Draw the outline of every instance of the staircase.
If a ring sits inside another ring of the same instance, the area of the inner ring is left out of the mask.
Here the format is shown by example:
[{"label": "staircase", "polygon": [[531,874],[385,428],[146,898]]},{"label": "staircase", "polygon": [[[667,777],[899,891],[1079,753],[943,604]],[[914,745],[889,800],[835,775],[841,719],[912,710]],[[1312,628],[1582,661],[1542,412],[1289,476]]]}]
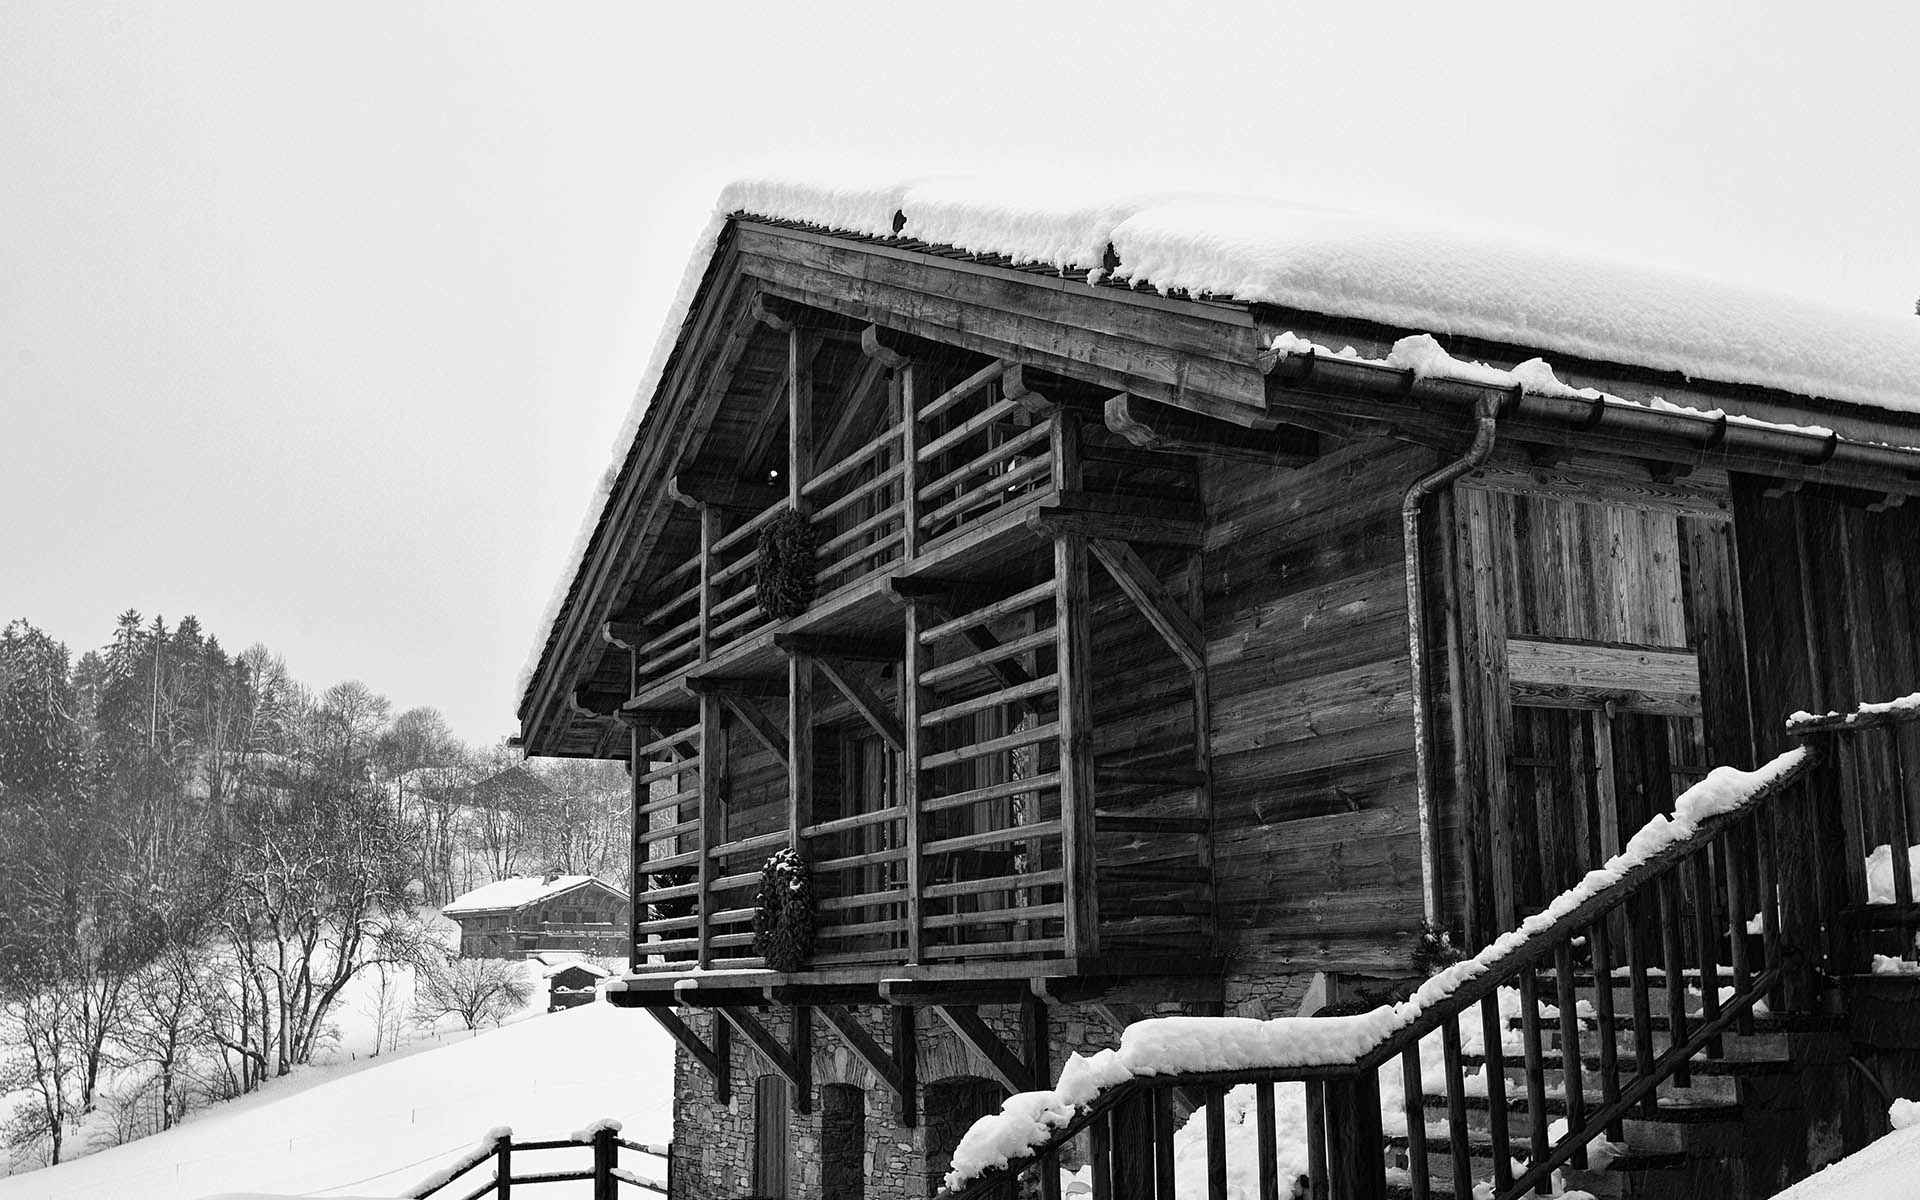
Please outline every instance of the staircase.
[{"label": "staircase", "polygon": [[[1114,1067],[1129,1074],[1129,1050],[1140,1048],[1141,1072],[1084,1095],[987,1118],[967,1136],[982,1145],[1027,1144],[1027,1154],[954,1183],[945,1200],[973,1200],[1032,1168],[1045,1183],[1062,1164],[1087,1167],[1094,1200],[1174,1200],[1175,1194],[1238,1195],[1366,1200],[1482,1196],[1497,1200],[1576,1189],[1601,1197],[1768,1196],[1804,1172],[1818,1126],[1834,1124],[1839,1097],[1817,1094],[1837,1077],[1851,1052],[1845,1019],[1830,1013],[1832,972],[1852,969],[1844,920],[1869,899],[1830,848],[1866,844],[1889,822],[1869,806],[1893,806],[1895,845],[1913,844],[1900,788],[1879,796],[1852,787],[1877,738],[1898,746],[1891,734],[1920,719],[1920,705],[1871,705],[1845,717],[1798,718],[1788,729],[1800,745],[1753,773],[1718,771],[1677,801],[1675,819],[1655,817],[1618,857],[1472,959],[1440,971],[1405,1002],[1331,1025],[1316,1019],[1270,1023],[1258,1050],[1211,1050],[1200,1036],[1169,1065],[1167,1048],[1129,1030]],[[1184,1096],[1198,1096],[1201,1109],[1182,1129]],[[1355,1047],[1350,1058],[1328,1062],[1328,1042]]]},{"label": "staircase", "polygon": [[[1669,1080],[1655,1089],[1655,1104],[1641,1107],[1589,1146],[1589,1169],[1561,1168],[1563,1187],[1588,1193],[1600,1200],[1764,1195],[1775,1189],[1763,1178],[1749,1178],[1749,1164],[1765,1157],[1765,1138],[1794,1132],[1777,1128],[1781,1098],[1797,1093],[1796,1077],[1810,1065],[1844,1063],[1848,1049],[1841,1020],[1832,1016],[1754,1014],[1752,1033],[1724,1033],[1719,1057],[1699,1056],[1690,1061],[1687,1087]],[[1531,1127],[1532,1111],[1523,1072],[1515,1070],[1523,1023],[1516,1014],[1505,1019],[1505,1051],[1491,1062],[1485,1053],[1461,1053],[1460,1064],[1471,1078],[1494,1065],[1504,1079],[1464,1098],[1471,1177],[1505,1187],[1524,1168],[1525,1156],[1501,1170],[1495,1150],[1496,1106],[1508,1132],[1499,1140],[1512,1148],[1511,1130]],[[1429,1088],[1423,1096],[1429,1197],[1452,1197],[1454,1180],[1446,1090]],[[1583,1016],[1577,1034],[1585,1111],[1599,1110],[1607,1098],[1590,1082],[1606,1069],[1608,1057],[1594,1016]],[[1671,1048],[1669,999],[1664,981],[1649,981],[1651,1049],[1656,1056]],[[1393,1173],[1408,1171],[1411,1152],[1407,1134],[1388,1135],[1389,1197],[1414,1196],[1410,1181],[1397,1181]],[[1544,1067],[1541,1075],[1548,1126],[1568,1117],[1563,1068]],[[1610,1051],[1614,1062],[1634,1056],[1638,1028],[1632,1016],[1618,1018]],[[1698,972],[1691,972],[1683,987],[1689,1013],[1697,1018],[1702,1008]],[[1568,1045],[1557,1026],[1546,1033],[1543,1050],[1551,1061]],[[1631,1010],[1631,988],[1613,987],[1615,1012]],[[1719,974],[1717,987],[1735,986],[1731,971]],[[1590,973],[1580,980],[1581,991],[1592,985]]]}]

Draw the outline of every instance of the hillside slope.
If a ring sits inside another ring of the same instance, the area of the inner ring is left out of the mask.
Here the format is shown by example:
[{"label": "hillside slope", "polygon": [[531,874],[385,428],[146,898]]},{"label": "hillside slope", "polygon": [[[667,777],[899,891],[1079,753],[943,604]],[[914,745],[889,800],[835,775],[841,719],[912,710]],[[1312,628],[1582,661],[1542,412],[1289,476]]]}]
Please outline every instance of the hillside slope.
[{"label": "hillside slope", "polygon": [[562,1136],[600,1117],[618,1118],[634,1141],[663,1142],[671,1137],[673,1045],[665,1033],[642,1013],[596,1004],[524,1020],[465,1040],[418,1051],[295,1091],[280,1090],[206,1110],[175,1129],[45,1170],[0,1180],[0,1200],[110,1200],[137,1195],[148,1200],[188,1200],[228,1192],[298,1194],[342,1200],[348,1196],[393,1196],[478,1142],[491,1127],[508,1124],[523,1137]]}]

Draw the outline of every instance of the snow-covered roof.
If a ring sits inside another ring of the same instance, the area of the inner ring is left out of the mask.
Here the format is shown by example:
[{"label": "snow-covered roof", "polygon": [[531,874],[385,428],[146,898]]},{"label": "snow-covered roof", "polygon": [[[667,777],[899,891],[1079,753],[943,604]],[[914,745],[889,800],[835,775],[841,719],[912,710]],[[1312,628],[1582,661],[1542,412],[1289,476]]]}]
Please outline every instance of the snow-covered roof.
[{"label": "snow-covered roof", "polygon": [[1042,187],[1028,180],[941,179],[864,185],[750,179],[726,187],[694,251],[602,480],[545,615],[519,685],[525,693],[697,293],[728,215],[798,222],[857,236],[898,237],[1087,273],[1090,284],[1110,278],[1167,292],[1268,303],[1425,333],[1468,336],[1606,362],[1677,372],[1694,380],[1756,386],[1902,412],[1920,412],[1920,320],[1908,314],[1853,309],[1742,284],[1719,282],[1651,265],[1612,261],[1535,241],[1313,207],[1273,198],[1103,192],[1097,187]]},{"label": "snow-covered roof", "polygon": [[562,875],[548,879],[538,876],[511,877],[493,882],[460,896],[441,910],[444,915],[456,916],[480,912],[515,909],[555,896],[587,883],[595,883],[624,897],[624,891],[591,875]]}]

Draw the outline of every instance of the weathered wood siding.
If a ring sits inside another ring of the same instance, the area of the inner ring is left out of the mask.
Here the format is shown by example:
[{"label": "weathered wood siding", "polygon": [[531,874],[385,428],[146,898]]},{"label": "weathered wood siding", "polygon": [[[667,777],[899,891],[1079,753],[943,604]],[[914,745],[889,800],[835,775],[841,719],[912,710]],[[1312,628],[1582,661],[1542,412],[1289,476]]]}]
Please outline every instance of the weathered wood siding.
[{"label": "weathered wood siding", "polygon": [[1255,465],[1214,465],[1205,477],[1209,525],[1205,554],[1205,627],[1212,707],[1216,874],[1220,941],[1238,960],[1313,969],[1406,972],[1422,912],[1399,501],[1408,483],[1440,461],[1431,451],[1397,442],[1353,444],[1293,473]]},{"label": "weathered wood siding", "polygon": [[[1920,563],[1920,513],[1908,505],[1881,511],[1804,494],[1769,494],[1768,481],[1736,476],[1733,493],[1745,614],[1753,725],[1760,757],[1788,748],[1783,722],[1793,710],[1845,711],[1862,702],[1887,700],[1920,691],[1920,617],[1911,592]],[[1787,810],[1791,824],[1781,831],[1783,892],[1789,879],[1797,879],[1808,896],[1817,887],[1841,904],[1864,894],[1864,859],[1874,846],[1898,843],[1898,806],[1920,818],[1914,777],[1920,774],[1920,730],[1909,724],[1892,736],[1843,740],[1839,747],[1840,785],[1821,799]]]}]

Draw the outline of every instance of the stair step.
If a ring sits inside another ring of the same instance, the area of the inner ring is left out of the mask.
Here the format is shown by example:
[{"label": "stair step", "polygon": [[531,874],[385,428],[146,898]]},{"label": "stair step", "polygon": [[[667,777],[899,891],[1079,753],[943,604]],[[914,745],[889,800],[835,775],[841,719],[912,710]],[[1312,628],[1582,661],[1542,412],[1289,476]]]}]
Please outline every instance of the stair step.
[{"label": "stair step", "polygon": [[[1635,1118],[1649,1123],[1694,1124],[1740,1119],[1741,1106],[1738,1101],[1709,1096],[1692,1103],[1681,1102],[1663,1088],[1656,1116]],[[1510,1117],[1530,1113],[1528,1099],[1523,1088],[1518,1095],[1510,1093],[1505,1097],[1505,1108]],[[1488,1096],[1464,1096],[1464,1105],[1470,1115],[1492,1111]],[[1567,1115],[1567,1105],[1564,1097],[1548,1094],[1543,1100],[1547,1114],[1558,1117]],[[1428,1095],[1423,1097],[1425,1109],[1445,1111],[1449,1105],[1445,1095]],[[1595,1112],[1604,1102],[1600,1093],[1583,1091],[1587,1113]]]},{"label": "stair step", "polygon": [[[1630,1150],[1615,1155],[1609,1162],[1608,1170],[1624,1172],[1667,1169],[1682,1166],[1688,1159],[1684,1152],[1668,1150]],[[1444,1134],[1429,1130],[1422,1139],[1426,1147],[1430,1175],[1451,1174],[1451,1140]],[[1474,1131],[1467,1142],[1470,1158],[1491,1160],[1494,1156],[1494,1148],[1490,1139]],[[1519,1131],[1520,1137],[1510,1138],[1508,1150],[1514,1159],[1527,1160],[1530,1155],[1530,1145],[1524,1131]],[[1408,1149],[1408,1137],[1396,1134],[1385,1139],[1389,1146],[1402,1151]]]}]

